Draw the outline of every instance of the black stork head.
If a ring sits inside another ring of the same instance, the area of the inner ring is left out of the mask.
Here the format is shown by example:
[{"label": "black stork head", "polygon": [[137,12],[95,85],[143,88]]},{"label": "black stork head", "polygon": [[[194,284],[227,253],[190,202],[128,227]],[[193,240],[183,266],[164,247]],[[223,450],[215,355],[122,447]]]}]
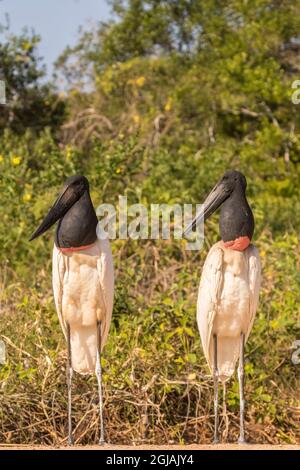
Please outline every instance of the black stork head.
[{"label": "black stork head", "polygon": [[226,242],[234,241],[240,237],[247,237],[251,240],[254,230],[254,220],[252,212],[246,198],[246,192],[247,182],[245,177],[241,172],[234,170],[228,170],[214,187],[205,200],[203,206],[204,206],[203,213],[198,215],[185,230],[186,235],[192,230],[201,219],[207,219],[222,205],[220,220],[220,229],[222,240]]},{"label": "black stork head", "polygon": [[30,238],[30,242],[44,233],[59,220],[59,224],[57,228],[56,237],[56,243],[59,247],[80,246],[96,240],[96,231],[97,219],[94,208],[91,201],[89,191],[89,184],[86,177],[79,175],[68,177],[59,195],[54,204],[40,225]]}]

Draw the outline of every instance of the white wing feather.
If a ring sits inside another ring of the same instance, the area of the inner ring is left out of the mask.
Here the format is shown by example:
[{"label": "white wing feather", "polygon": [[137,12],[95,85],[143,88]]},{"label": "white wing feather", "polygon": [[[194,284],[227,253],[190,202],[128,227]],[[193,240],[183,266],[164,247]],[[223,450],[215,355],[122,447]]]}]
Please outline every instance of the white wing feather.
[{"label": "white wing feather", "polygon": [[101,254],[97,262],[97,268],[99,277],[101,294],[103,298],[106,313],[104,317],[104,323],[102,327],[102,335],[101,344],[103,348],[107,338],[111,322],[113,306],[114,288],[114,272],[113,261],[110,244],[108,239],[103,240],[98,240],[98,242]]},{"label": "white wing feather", "polygon": [[197,320],[204,353],[210,367],[212,368],[210,349],[211,349],[211,337],[214,319],[217,311],[220,297],[223,278],[222,268],[223,262],[223,250],[216,244],[210,250],[204,264],[198,293],[197,312]]},{"label": "white wing feather", "polygon": [[66,270],[65,265],[65,260],[63,255],[54,244],[53,252],[52,267],[52,277],[53,291],[56,309],[61,327],[63,331],[65,338],[67,338],[67,331],[66,324],[63,317],[62,310],[63,286],[64,278]]},{"label": "white wing feather", "polygon": [[249,308],[250,312],[249,326],[246,334],[245,340],[247,341],[252,328],[258,304],[261,281],[261,264],[258,249],[253,245],[248,246],[248,270],[249,280],[250,300],[250,304]]}]

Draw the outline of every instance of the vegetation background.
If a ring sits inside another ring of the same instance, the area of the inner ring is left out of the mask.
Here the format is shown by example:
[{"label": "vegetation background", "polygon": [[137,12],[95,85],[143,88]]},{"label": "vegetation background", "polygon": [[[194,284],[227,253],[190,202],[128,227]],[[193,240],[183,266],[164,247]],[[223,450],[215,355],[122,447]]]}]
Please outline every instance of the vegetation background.
[{"label": "vegetation background", "polygon": [[[52,203],[64,179],[73,173],[83,173],[89,178],[95,206],[104,201],[117,204],[119,195],[127,195],[130,202],[155,203],[200,202],[225,169],[234,168],[244,172],[248,180],[248,194],[256,219],[255,243],[260,251],[263,267],[263,282],[258,313],[248,345],[246,361],[247,433],[250,441],[265,443],[300,443],[300,393],[299,367],[292,364],[293,341],[300,338],[300,136],[300,108],[291,101],[293,80],[300,79],[300,0],[175,0],[110,0],[114,20],[83,32],[75,48],[68,48],[57,62],[56,70],[67,82],[67,92],[61,93],[54,84],[43,81],[43,65],[37,54],[38,36],[25,33],[15,38],[3,25],[0,43],[0,77],[6,81],[8,105],[0,110],[0,201],[1,207],[0,246],[1,338],[7,346],[7,363],[0,368],[0,441],[7,443],[58,443],[66,440],[66,345],[58,323],[51,290],[51,268],[52,232],[31,244],[28,238]],[[116,292],[113,322],[103,361],[104,369],[105,417],[108,440],[113,443],[206,443],[211,441],[213,422],[212,383],[201,348],[195,317],[197,289],[203,263],[209,247],[218,240],[218,217],[214,217],[206,226],[205,248],[199,252],[187,252],[182,241],[116,241],[112,242],[116,274]],[[76,375],[74,382],[74,406],[75,438],[78,443],[97,442],[98,430],[96,382]],[[223,438],[233,441],[238,438],[238,381],[234,377],[227,388],[227,418],[223,414],[220,426]]]}]

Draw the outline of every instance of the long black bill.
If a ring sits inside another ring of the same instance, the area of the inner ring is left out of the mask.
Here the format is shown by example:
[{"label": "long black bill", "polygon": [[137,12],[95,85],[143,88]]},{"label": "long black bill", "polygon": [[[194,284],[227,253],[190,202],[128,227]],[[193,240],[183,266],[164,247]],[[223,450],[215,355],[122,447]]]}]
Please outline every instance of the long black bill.
[{"label": "long black bill", "polygon": [[41,224],[31,237],[29,241],[33,240],[45,232],[56,222],[63,217],[78,199],[78,197],[75,193],[71,186],[66,188],[64,188],[47,215]]},{"label": "long black bill", "polygon": [[203,211],[200,212],[187,227],[184,232],[184,236],[188,236],[191,231],[194,231],[197,225],[208,219],[220,206],[227,198],[231,193],[222,181],[217,184],[209,194],[204,202],[203,207]]}]

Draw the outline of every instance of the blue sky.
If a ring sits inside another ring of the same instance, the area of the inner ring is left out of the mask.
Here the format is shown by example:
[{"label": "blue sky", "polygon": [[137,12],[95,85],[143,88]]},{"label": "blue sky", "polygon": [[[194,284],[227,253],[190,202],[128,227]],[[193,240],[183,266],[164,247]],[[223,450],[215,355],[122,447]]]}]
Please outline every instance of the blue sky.
[{"label": "blue sky", "polygon": [[44,57],[47,68],[48,75],[51,75],[53,63],[66,46],[75,44],[78,33],[78,29],[80,25],[94,24],[98,21],[107,19],[109,16],[109,7],[104,0],[2,0],[0,3],[0,24],[4,22],[6,12],[10,18],[10,28],[13,33],[20,33],[24,27],[33,28],[42,38],[39,50],[40,55]]}]

